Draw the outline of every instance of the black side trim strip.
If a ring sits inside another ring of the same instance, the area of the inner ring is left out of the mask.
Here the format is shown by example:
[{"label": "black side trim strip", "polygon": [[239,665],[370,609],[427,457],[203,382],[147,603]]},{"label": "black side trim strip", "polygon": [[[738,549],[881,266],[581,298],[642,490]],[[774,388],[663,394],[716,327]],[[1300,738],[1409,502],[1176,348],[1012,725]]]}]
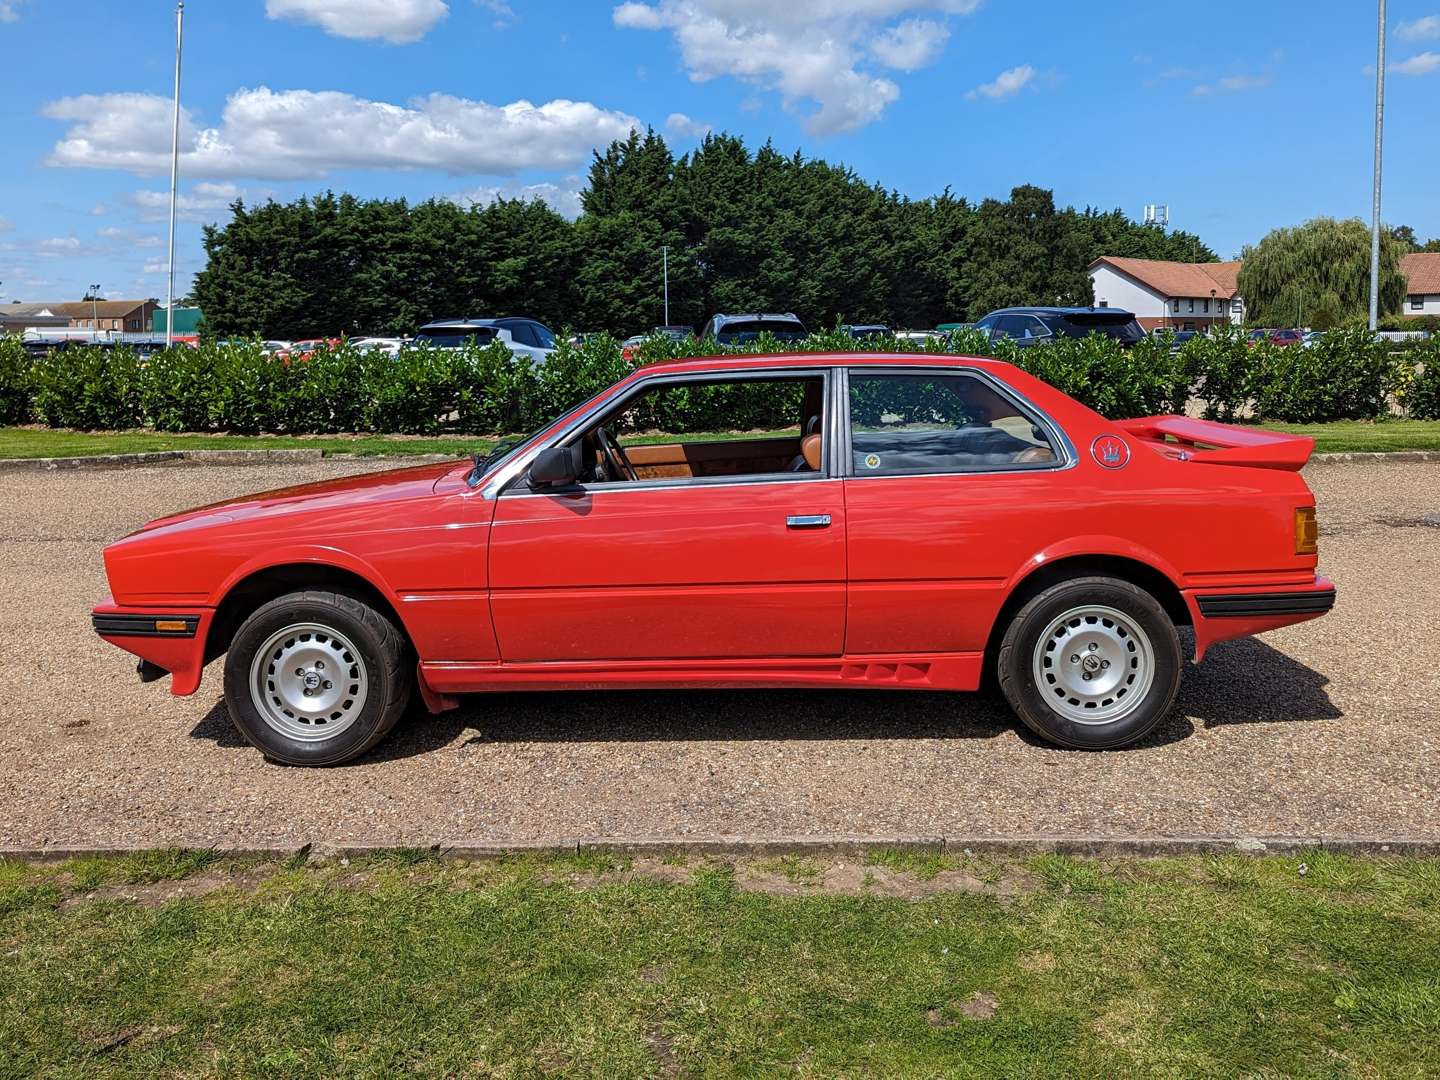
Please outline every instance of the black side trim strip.
[{"label": "black side trim strip", "polygon": [[1197,602],[1202,615],[1208,617],[1263,617],[1299,614],[1320,614],[1333,609],[1337,593],[1333,590],[1286,593],[1237,594],[1198,596]]},{"label": "black side trim strip", "polygon": [[[174,615],[159,613],[150,615],[127,614],[92,614],[92,624],[95,631],[102,636],[191,638],[197,635],[199,615]],[[155,630],[156,620],[184,623],[185,630]]]}]

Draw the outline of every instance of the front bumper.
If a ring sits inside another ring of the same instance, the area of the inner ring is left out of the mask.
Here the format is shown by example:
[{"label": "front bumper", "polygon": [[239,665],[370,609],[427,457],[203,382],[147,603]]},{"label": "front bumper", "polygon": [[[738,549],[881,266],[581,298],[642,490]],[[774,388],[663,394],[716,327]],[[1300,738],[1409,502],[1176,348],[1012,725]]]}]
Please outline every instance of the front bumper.
[{"label": "front bumper", "polygon": [[1195,635],[1195,661],[1200,662],[1209,646],[1218,642],[1256,634],[1316,618],[1330,611],[1336,601],[1336,587],[1328,579],[1316,576],[1311,584],[1304,586],[1261,586],[1185,591],[1184,597],[1191,614]]},{"label": "front bumper", "polygon": [[124,606],[107,597],[92,610],[92,628],[105,640],[141,658],[138,670],[142,682],[154,681],[164,673],[171,674],[171,693],[180,696],[192,695],[199,687],[203,672],[205,646],[213,613],[212,609]]}]

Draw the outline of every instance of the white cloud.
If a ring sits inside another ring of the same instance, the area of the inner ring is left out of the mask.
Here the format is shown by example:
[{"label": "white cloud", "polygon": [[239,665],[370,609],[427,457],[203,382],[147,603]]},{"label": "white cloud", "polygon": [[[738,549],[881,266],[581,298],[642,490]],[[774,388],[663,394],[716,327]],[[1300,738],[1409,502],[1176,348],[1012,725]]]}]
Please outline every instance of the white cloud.
[{"label": "white cloud", "polygon": [[1440,53],[1424,52],[1400,62],[1389,65],[1389,70],[1402,75],[1425,75],[1440,70]]},{"label": "white cloud", "polygon": [[1213,84],[1201,84],[1192,88],[1192,94],[1196,96],[1208,96],[1218,93],[1229,93],[1260,89],[1270,85],[1272,78],[1268,75],[1237,75],[1222,78]]},{"label": "white cloud", "polygon": [[968,92],[966,96],[971,100],[983,97],[993,100],[1002,100],[1014,96],[1033,80],[1036,74],[1035,69],[1028,63],[1002,72],[991,82],[985,83]]},{"label": "white cloud", "polygon": [[949,28],[941,22],[924,19],[908,19],[884,31],[870,46],[871,51],[879,61],[889,67],[905,71],[912,71],[930,65],[937,60],[950,36]]},{"label": "white cloud", "polygon": [[165,275],[168,270],[168,261],[163,258],[150,259],[145,261],[141,272],[146,275]]},{"label": "white cloud", "polygon": [[[275,91],[262,87],[235,91],[226,102],[219,127],[200,128],[187,110],[182,110],[182,174],[204,178],[315,179],[340,169],[436,169],[453,174],[511,175],[530,168],[554,169],[575,166],[596,147],[625,136],[640,123],[633,117],[588,103],[559,99],[538,106],[523,100],[500,106],[435,93],[402,106],[332,91]],[[45,105],[45,116],[72,123],[47,160],[54,166],[120,169],[140,175],[163,175],[169,172],[171,102],[156,95],[117,93],[63,98]]]},{"label": "white cloud", "polygon": [[712,125],[707,122],[696,120],[683,113],[676,112],[671,114],[666,118],[665,125],[666,130],[675,136],[682,138],[702,138],[712,130]]},{"label": "white cloud", "polygon": [[496,29],[503,29],[515,21],[517,17],[511,5],[503,0],[475,0],[477,5],[490,11],[495,16],[493,24]]},{"label": "white cloud", "polygon": [[1408,40],[1440,39],[1440,15],[1430,15],[1399,24],[1395,31],[1396,36]]},{"label": "white cloud", "polygon": [[572,177],[570,186],[560,186],[549,182],[526,185],[515,184],[495,186],[479,186],[450,194],[444,198],[463,206],[485,206],[499,199],[541,200],[562,216],[572,221],[579,217],[581,210],[581,196],[577,179]]},{"label": "white cloud", "polygon": [[671,31],[691,79],[700,82],[727,76],[779,92],[786,108],[799,112],[814,105],[804,118],[810,132],[821,135],[855,130],[879,119],[901,93],[894,81],[861,69],[867,53],[887,67],[910,70],[936,60],[950,30],[941,22],[910,17],[892,27],[883,26],[890,20],[914,13],[967,14],[979,6],[979,0],[781,0],[628,0],[612,10],[614,24],[627,29]]},{"label": "white cloud", "polygon": [[[228,216],[230,205],[239,198],[255,201],[273,194],[267,189],[244,189],[233,183],[200,182],[192,186],[189,191],[179,193],[176,202],[177,218],[186,221],[212,223]],[[169,214],[169,191],[141,190],[129,195],[129,202],[136,208],[139,220],[150,222],[167,221]]]},{"label": "white cloud", "polygon": [[26,0],[0,0],[0,23],[5,23],[16,22],[19,18],[19,10],[20,6]]},{"label": "white cloud", "polygon": [[354,39],[379,39],[394,44],[413,43],[421,38],[448,14],[448,5],[442,0],[266,0],[266,15],[272,19],[290,19],[317,25],[332,35]]},{"label": "white cloud", "polygon": [[81,242],[76,236],[49,238],[41,242],[40,247],[42,251],[53,252],[71,252],[77,250],[81,247]]},{"label": "white cloud", "polygon": [[116,227],[105,227],[97,230],[97,236],[106,239],[124,239],[129,235],[127,231]]}]

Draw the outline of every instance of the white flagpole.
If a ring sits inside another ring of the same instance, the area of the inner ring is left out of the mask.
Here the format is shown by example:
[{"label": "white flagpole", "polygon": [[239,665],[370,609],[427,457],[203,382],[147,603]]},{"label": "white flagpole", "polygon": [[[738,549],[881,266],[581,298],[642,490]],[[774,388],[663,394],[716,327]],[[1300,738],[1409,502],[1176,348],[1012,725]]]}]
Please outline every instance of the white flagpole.
[{"label": "white flagpole", "polygon": [[1386,0],[1379,0],[1379,28],[1377,38],[1377,69],[1375,99],[1375,127],[1370,288],[1368,325],[1372,333],[1377,329],[1379,311],[1381,232],[1382,161],[1385,73]]},{"label": "white flagpole", "polygon": [[178,0],[177,5],[174,105],[172,139],[172,159],[169,219],[169,248],[167,277],[166,348],[172,347],[174,336],[174,276],[176,209],[177,201],[180,117],[181,53],[182,48],[184,0]]}]

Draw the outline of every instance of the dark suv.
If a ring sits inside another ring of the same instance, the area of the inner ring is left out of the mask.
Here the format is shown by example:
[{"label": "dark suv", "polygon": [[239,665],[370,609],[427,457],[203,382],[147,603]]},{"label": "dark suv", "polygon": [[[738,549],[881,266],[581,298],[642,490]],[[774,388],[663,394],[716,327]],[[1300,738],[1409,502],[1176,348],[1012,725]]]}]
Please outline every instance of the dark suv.
[{"label": "dark suv", "polygon": [[1106,308],[1015,307],[992,312],[974,324],[974,328],[985,331],[993,342],[1006,337],[1021,346],[1030,346],[1062,337],[1083,338],[1092,333],[1098,333],[1117,340],[1128,347],[1144,339],[1145,334],[1132,313],[1121,309]]},{"label": "dark suv", "polygon": [[777,314],[752,314],[716,314],[707,323],[700,337],[713,336],[719,345],[747,344],[754,341],[763,333],[767,333],[784,342],[802,341],[808,334],[802,322],[793,313]]}]

